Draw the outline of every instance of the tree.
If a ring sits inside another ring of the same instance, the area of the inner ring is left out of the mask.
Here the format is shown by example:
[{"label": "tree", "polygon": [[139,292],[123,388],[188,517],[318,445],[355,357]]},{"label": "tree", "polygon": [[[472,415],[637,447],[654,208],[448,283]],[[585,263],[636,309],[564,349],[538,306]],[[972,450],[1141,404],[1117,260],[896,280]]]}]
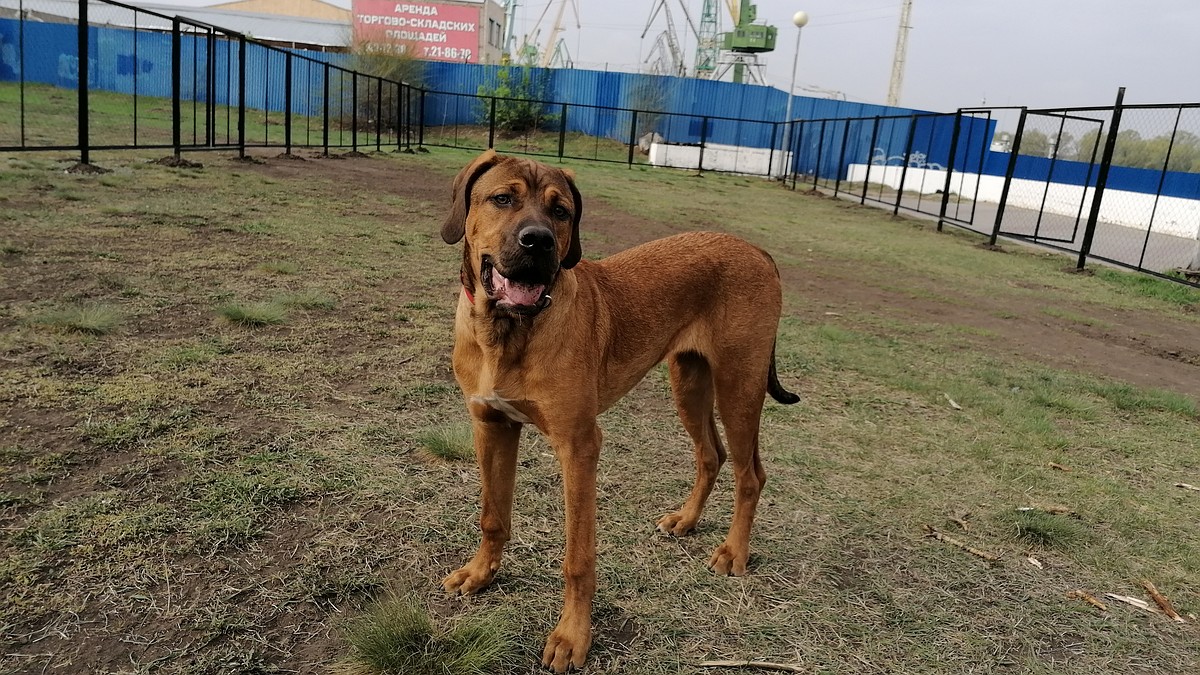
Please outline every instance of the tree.
[{"label": "tree", "polygon": [[1037,129],[1026,130],[1022,133],[1019,143],[1018,154],[1028,156],[1047,157],[1050,153],[1050,140],[1046,133]]},{"label": "tree", "polygon": [[523,135],[557,123],[557,115],[546,113],[546,98],[550,73],[547,69],[535,68],[527,65],[501,67],[497,72],[497,83],[495,87],[479,86],[477,94],[480,105],[479,116],[481,124],[490,124],[494,102],[495,127],[505,136],[512,137]]},{"label": "tree", "polygon": [[[424,63],[415,57],[412,45],[372,42],[360,40],[352,45],[349,62],[351,70],[388,81],[380,88],[376,80],[365,78],[356,78],[359,123],[361,130],[373,130],[377,126],[388,131],[397,131],[396,126],[401,112],[398,108],[404,92],[398,91],[393,82],[419,86],[423,77]],[[349,108],[351,92],[338,86],[338,92],[342,99],[338,109]],[[351,114],[347,113],[344,121],[348,122]],[[381,120],[375,121],[376,114],[381,115]],[[381,93],[380,101],[374,100]]]}]

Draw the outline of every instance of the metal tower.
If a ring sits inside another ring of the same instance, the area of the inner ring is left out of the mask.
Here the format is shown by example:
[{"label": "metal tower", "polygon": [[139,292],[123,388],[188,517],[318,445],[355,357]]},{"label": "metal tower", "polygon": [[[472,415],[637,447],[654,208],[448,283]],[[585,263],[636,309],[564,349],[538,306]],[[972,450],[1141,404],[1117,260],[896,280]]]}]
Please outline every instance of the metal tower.
[{"label": "metal tower", "polygon": [[515,35],[516,15],[518,0],[505,0],[504,6],[505,14],[505,22],[503,42],[503,57],[512,60],[515,56],[517,51],[517,47]]},{"label": "metal tower", "polygon": [[719,53],[719,23],[718,0],[704,0],[702,7],[698,35],[698,41],[695,60],[695,75],[699,78],[711,78],[716,69]]},{"label": "metal tower", "polygon": [[908,37],[908,33],[911,28],[910,22],[913,0],[903,0],[892,72],[887,97],[887,106],[898,106],[904,73]]}]

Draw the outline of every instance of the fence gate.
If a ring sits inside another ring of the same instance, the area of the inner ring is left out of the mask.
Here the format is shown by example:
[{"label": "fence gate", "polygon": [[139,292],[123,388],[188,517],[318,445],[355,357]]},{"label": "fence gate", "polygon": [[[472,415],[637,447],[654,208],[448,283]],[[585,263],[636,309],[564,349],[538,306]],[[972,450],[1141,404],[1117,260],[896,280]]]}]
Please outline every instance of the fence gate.
[{"label": "fence gate", "polygon": [[1012,143],[1002,196],[996,219],[997,233],[1074,250],[1078,249],[1090,206],[1100,158],[1101,145],[1107,120],[1048,110],[1029,110],[1022,113]]},{"label": "fence gate", "polygon": [[980,184],[992,140],[992,133],[996,123],[991,109],[960,109],[953,119],[954,126],[944,185],[940,191],[941,202],[938,214],[939,226],[946,222],[980,232],[988,232],[992,223],[980,223],[978,204],[980,196]]}]

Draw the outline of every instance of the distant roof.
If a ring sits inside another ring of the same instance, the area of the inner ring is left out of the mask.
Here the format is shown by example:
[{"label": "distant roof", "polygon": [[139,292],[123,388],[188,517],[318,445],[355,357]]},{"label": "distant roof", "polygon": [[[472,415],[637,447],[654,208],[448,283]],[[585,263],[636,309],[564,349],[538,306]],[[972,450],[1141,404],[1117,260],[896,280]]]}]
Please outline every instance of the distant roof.
[{"label": "distant roof", "polygon": [[[136,24],[138,28],[170,30],[172,26],[169,18],[163,18],[147,13],[151,12],[168,17],[179,16],[207,24],[235,31],[260,40],[327,46],[347,46],[351,37],[350,25],[346,22],[216,9],[201,7],[137,2],[135,6],[148,11],[137,13]],[[101,2],[88,0],[88,19],[90,24],[134,27],[134,14],[131,10]],[[38,0],[24,3],[24,9],[32,16],[57,16],[73,21],[78,19],[78,0]],[[16,12],[22,0],[0,0],[0,8]]]}]

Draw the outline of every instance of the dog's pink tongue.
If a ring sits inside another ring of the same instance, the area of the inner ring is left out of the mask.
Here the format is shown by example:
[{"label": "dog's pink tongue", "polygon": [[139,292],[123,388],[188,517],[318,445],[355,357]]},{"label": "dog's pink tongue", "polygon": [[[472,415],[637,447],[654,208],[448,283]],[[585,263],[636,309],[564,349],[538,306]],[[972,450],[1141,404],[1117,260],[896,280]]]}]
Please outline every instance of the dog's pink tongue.
[{"label": "dog's pink tongue", "polygon": [[504,301],[512,305],[523,306],[533,306],[539,301],[546,286],[539,284],[527,284],[510,280],[506,278],[497,271],[493,271],[495,292],[497,301]]}]

